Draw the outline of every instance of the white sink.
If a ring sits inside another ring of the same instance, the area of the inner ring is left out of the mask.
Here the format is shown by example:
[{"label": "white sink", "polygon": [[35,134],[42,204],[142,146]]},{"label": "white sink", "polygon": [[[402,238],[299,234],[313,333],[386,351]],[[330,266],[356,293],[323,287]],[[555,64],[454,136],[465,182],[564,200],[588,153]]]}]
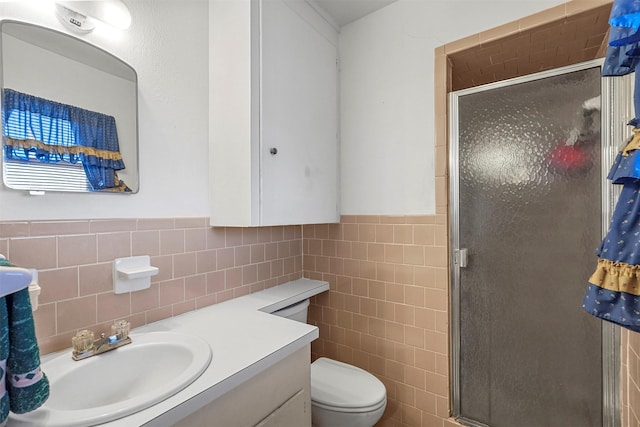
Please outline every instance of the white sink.
[{"label": "white sink", "polygon": [[11,414],[8,426],[22,425],[56,427],[91,426],[121,418],[149,407],[175,394],[197,379],[208,366],[211,359],[211,349],[205,341],[193,336],[168,332],[151,332],[140,334],[131,334],[132,343],[111,351],[79,361],[72,360],[70,351],[43,364],[42,368],[50,382],[50,396],[46,403],[36,411],[22,415]]}]

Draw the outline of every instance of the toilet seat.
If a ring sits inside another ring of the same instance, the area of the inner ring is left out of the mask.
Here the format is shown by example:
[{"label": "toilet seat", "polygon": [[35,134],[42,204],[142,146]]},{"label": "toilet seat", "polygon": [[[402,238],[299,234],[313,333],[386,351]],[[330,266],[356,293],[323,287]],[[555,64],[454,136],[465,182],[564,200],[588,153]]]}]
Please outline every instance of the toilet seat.
[{"label": "toilet seat", "polygon": [[374,376],[366,371],[354,366],[326,358],[320,358],[311,364],[311,396],[312,404],[322,408],[338,412],[351,412],[356,413],[374,411],[386,405],[386,390],[383,383]]}]

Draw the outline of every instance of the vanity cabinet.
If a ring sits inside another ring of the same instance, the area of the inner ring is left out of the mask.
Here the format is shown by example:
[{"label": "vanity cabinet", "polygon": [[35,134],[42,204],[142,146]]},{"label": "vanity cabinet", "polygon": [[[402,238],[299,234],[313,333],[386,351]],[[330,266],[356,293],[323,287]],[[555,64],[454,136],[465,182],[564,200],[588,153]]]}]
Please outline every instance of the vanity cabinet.
[{"label": "vanity cabinet", "polygon": [[337,32],[308,2],[294,0],[210,0],[210,132],[209,150],[210,168],[210,208],[212,226],[257,226],[338,222],[338,105]]},{"label": "vanity cabinet", "polygon": [[240,385],[204,407],[173,425],[175,427],[211,426],[242,427],[252,426],[257,427],[280,427],[284,426],[311,427],[310,374],[310,344],[306,346]]}]

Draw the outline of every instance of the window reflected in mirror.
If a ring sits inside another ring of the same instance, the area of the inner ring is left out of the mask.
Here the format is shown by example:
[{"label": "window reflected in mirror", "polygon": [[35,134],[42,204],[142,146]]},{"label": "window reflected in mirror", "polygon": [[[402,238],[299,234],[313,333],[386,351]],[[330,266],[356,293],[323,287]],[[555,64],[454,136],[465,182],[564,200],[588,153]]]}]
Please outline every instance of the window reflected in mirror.
[{"label": "window reflected in mirror", "polygon": [[137,75],[130,66],[107,52],[69,35],[34,25],[12,21],[0,21],[0,31],[2,54],[2,88],[3,182],[7,187],[18,190],[41,191],[107,192],[134,193],[138,191],[137,107]]}]

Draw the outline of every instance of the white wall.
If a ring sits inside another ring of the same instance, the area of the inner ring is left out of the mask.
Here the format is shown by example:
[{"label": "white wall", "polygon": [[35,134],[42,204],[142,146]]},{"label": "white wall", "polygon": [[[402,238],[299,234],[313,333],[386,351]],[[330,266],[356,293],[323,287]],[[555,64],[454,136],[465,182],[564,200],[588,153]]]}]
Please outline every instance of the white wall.
[{"label": "white wall", "polygon": [[[208,59],[208,0],[124,0],[131,12],[133,25],[126,31],[107,31],[98,29],[82,38],[116,55],[134,67],[138,73],[139,95],[139,146],[140,192],[134,195],[51,193],[41,196],[30,196],[26,193],[0,188],[0,220],[65,219],[194,216],[208,216]],[[30,22],[69,33],[54,15],[49,2],[0,2],[0,18]]]},{"label": "white wall", "polygon": [[563,3],[563,0],[481,0],[469,1],[447,0],[401,0],[344,27],[340,35],[341,90],[341,214],[435,214],[434,143],[434,49],[445,44]]},{"label": "white wall", "polygon": [[[341,205],[342,214],[430,214],[435,212],[434,189],[433,49],[444,44],[562,3],[558,0],[459,1],[453,0],[401,0],[344,27],[341,36]],[[207,163],[208,117],[208,0],[124,0],[132,13],[132,27],[122,32],[105,33],[97,30],[82,37],[125,60],[137,70],[139,80],[140,192],[135,195],[49,193],[43,196],[30,196],[24,193],[0,188],[0,220],[198,216],[208,216],[208,167]],[[36,2],[0,2],[0,18],[23,20],[67,32],[49,9]]]}]

